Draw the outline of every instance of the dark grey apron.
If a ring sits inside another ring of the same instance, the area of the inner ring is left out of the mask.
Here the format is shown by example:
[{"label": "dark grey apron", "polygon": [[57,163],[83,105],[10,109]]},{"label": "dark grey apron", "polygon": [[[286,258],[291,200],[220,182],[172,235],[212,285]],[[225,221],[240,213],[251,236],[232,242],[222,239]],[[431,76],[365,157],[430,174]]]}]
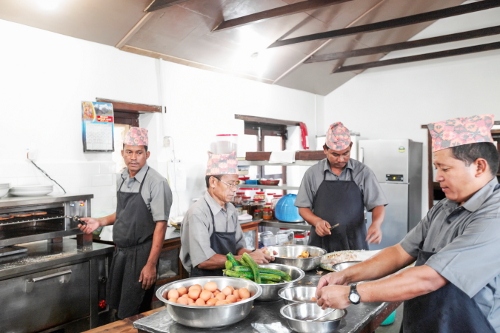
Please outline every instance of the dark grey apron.
[{"label": "dark grey apron", "polygon": [[[215,225],[214,216],[208,204],[205,200],[210,212],[212,220],[212,224],[213,232],[210,238],[210,247],[218,254],[225,255],[230,252],[236,255],[236,240],[235,236],[236,232],[227,232],[228,223],[226,221],[226,232],[217,232]],[[222,276],[223,274],[222,269],[200,269],[196,266],[191,269],[190,277],[203,276]]]},{"label": "dark grey apron", "polygon": [[[403,322],[400,332],[405,333],[440,332],[438,333],[494,333],[495,331],[474,300],[452,283],[448,284],[435,291],[425,295],[419,296],[404,302]],[[426,263],[427,261],[434,253],[423,251],[421,243],[415,266],[420,266]]]},{"label": "dark grey apron", "polygon": [[[315,227],[311,227],[309,245],[321,247],[327,251],[327,253],[336,251],[349,250],[368,250],[368,245],[366,239],[367,232],[364,220],[364,207],[363,196],[357,184],[352,180],[347,181],[335,180],[332,181],[326,180],[326,171],[323,180],[319,187],[313,202],[313,213],[317,216],[328,222],[332,226],[339,223],[339,226],[331,230],[331,234],[321,237],[315,232]],[[352,178],[352,171],[349,169]]]},{"label": "dark grey apron", "polygon": [[137,314],[148,309],[154,292],[154,286],[147,291],[142,288],[142,284],[139,280],[140,274],[147,262],[150,253],[155,223],[141,194],[142,188],[147,176],[148,169],[137,193],[125,193],[120,191],[123,184],[123,180],[117,193],[117,202],[116,219],[113,229],[113,240],[116,246],[111,266],[107,288],[107,301],[111,309],[118,309],[117,316],[121,319]]}]

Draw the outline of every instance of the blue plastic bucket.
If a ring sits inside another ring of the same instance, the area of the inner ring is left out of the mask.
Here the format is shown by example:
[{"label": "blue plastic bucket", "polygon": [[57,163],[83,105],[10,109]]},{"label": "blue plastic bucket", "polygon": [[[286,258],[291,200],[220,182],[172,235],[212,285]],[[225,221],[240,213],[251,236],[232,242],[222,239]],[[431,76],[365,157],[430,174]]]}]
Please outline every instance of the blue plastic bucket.
[{"label": "blue plastic bucket", "polygon": [[395,310],[379,325],[383,326],[393,324],[395,320],[396,314],[396,310]]}]

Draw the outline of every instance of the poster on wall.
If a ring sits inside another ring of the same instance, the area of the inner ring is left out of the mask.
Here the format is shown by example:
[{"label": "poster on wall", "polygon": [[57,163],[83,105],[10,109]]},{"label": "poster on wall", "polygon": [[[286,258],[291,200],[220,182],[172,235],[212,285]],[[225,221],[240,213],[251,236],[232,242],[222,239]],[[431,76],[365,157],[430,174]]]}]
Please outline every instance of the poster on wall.
[{"label": "poster on wall", "polygon": [[84,152],[114,152],[114,122],[113,105],[110,103],[96,102],[82,101],[82,135]]}]

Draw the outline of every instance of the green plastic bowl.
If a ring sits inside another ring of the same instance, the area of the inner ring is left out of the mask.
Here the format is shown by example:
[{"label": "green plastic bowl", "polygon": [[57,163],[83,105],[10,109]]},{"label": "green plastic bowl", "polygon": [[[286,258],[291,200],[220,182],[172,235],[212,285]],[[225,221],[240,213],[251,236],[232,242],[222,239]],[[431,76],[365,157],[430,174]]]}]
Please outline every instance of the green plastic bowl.
[{"label": "green plastic bowl", "polygon": [[379,325],[383,326],[393,324],[395,320],[396,314],[396,310],[395,310]]}]

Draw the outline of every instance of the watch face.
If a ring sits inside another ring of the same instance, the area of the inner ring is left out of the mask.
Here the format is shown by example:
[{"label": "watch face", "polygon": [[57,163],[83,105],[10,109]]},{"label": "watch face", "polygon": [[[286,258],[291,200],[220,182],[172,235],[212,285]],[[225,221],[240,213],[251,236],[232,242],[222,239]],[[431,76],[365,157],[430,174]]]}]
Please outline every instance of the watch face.
[{"label": "watch face", "polygon": [[360,296],[358,294],[352,293],[349,296],[349,298],[351,302],[357,304],[355,303],[359,303],[360,299]]}]

